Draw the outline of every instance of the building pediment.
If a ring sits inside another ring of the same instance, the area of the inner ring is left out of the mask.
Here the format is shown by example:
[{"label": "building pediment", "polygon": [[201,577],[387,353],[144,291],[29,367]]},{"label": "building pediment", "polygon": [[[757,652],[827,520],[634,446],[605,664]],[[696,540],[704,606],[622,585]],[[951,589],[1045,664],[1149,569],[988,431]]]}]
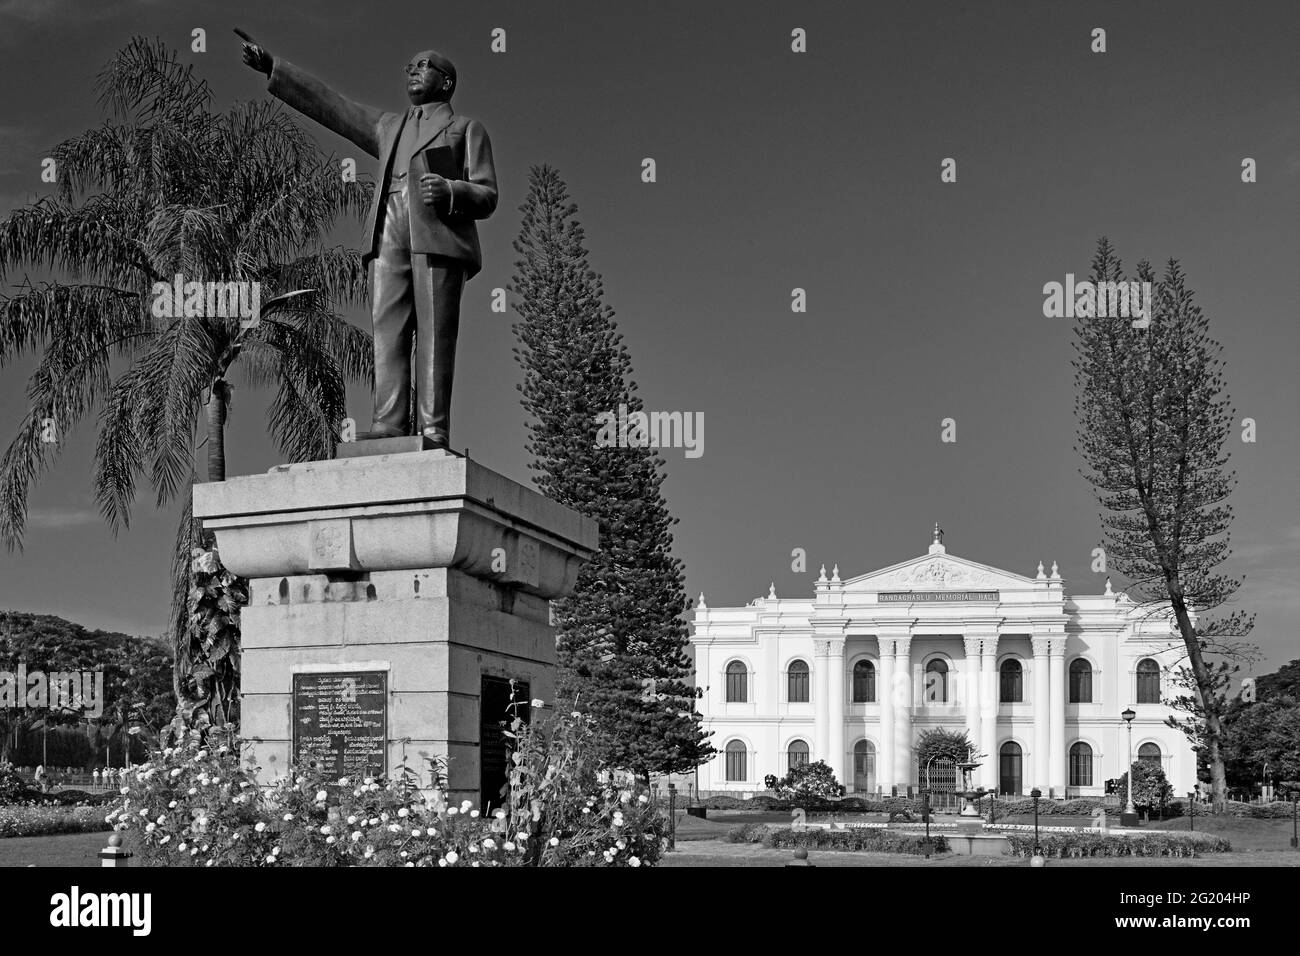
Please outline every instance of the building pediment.
[{"label": "building pediment", "polygon": [[846,580],[842,589],[853,592],[970,590],[988,590],[1017,589],[1035,586],[1035,579],[1016,574],[946,554],[931,553],[893,566]]}]

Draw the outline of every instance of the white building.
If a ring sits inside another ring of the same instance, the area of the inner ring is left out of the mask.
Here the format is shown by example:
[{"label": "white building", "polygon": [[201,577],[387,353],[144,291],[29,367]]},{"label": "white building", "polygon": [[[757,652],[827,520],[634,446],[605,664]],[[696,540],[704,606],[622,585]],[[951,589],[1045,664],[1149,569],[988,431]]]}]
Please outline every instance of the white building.
[{"label": "white building", "polygon": [[1195,786],[1195,758],[1185,735],[1163,723],[1172,710],[1161,701],[1176,695],[1168,669],[1180,662],[1182,641],[1172,634],[1167,611],[1137,604],[1107,584],[1105,594],[1068,596],[1056,567],[1028,578],[947,554],[938,525],[926,555],[847,580],[821,570],[812,599],[759,598],[742,608],[709,608],[701,594],[692,629],[697,683],[706,690],[699,704],[718,756],[700,768],[700,790],[749,792],[762,790],[765,774],[784,775],[793,763],[824,758],[850,793],[904,793],[925,775],[932,789],[952,789],[936,783],[934,768],[919,768],[911,752],[917,738],[927,727],[967,732],[982,760],[973,784],[1003,793],[1026,794],[1036,786],[1050,796],[1098,795],[1127,768],[1129,737],[1121,712],[1132,708],[1132,759],[1159,760],[1179,797]]}]

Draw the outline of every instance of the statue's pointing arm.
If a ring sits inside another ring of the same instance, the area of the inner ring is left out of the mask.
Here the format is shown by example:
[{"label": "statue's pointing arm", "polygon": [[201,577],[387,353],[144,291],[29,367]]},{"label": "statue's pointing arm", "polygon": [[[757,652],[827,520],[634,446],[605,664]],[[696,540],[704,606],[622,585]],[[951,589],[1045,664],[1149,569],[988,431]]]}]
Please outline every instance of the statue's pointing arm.
[{"label": "statue's pointing arm", "polygon": [[311,74],[280,57],[275,57],[267,90],[285,103],[329,129],[349,140],[371,156],[378,157],[379,149],[379,124],[383,111],[357,103],[337,93]]}]

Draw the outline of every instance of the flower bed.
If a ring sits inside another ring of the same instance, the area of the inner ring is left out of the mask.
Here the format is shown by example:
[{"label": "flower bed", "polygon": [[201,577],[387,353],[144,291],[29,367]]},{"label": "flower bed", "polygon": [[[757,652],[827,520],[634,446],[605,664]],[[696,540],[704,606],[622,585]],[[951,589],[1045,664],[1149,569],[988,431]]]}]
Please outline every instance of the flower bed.
[{"label": "flower bed", "polygon": [[638,866],[655,864],[662,851],[665,820],[640,788],[600,784],[591,744],[591,720],[576,711],[530,727],[515,719],[510,729],[518,744],[512,758],[507,805],[485,817],[467,800],[455,806],[443,798],[440,779],[428,800],[405,769],[396,779],[326,779],[316,768],[299,768],[266,793],[258,787],[251,767],[240,766],[237,742],[191,730],[132,775],[122,792],[120,805],[110,816],[117,829],[133,831],[138,855],[144,865],[185,866],[439,866]]},{"label": "flower bed", "polygon": [[[746,824],[730,829],[726,838],[729,843],[759,843],[765,847],[781,849],[802,847],[812,849],[897,853],[919,855],[925,854],[924,835],[877,828],[857,828],[834,830],[819,827],[802,830],[758,824]],[[931,852],[946,852],[949,848],[946,838],[941,835],[931,835]]]},{"label": "flower bed", "polygon": [[[1229,842],[1221,837],[1203,834],[1183,834],[1179,833],[1108,835],[1096,833],[1050,833],[1040,837],[1039,843],[1045,856],[1058,858],[1073,857],[1110,857],[1127,856],[1150,857],[1195,857],[1210,853],[1227,852],[1231,849]],[[1032,833],[1006,832],[1005,836],[1013,856],[1028,856],[1032,854],[1034,839]]]},{"label": "flower bed", "polygon": [[105,810],[101,807],[68,807],[53,805],[0,805],[0,838],[37,836],[72,833],[107,831],[112,829],[112,825],[105,820]]}]

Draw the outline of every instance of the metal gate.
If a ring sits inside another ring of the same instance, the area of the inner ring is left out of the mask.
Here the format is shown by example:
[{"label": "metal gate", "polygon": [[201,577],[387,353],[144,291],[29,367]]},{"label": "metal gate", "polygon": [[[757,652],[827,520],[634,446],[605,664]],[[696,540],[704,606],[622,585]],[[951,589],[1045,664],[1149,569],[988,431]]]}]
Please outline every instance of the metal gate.
[{"label": "metal gate", "polygon": [[948,758],[939,757],[931,759],[924,765],[918,767],[918,780],[922,789],[930,790],[930,805],[932,810],[938,812],[955,812],[958,808],[959,799],[956,794],[959,782],[956,762]]}]

